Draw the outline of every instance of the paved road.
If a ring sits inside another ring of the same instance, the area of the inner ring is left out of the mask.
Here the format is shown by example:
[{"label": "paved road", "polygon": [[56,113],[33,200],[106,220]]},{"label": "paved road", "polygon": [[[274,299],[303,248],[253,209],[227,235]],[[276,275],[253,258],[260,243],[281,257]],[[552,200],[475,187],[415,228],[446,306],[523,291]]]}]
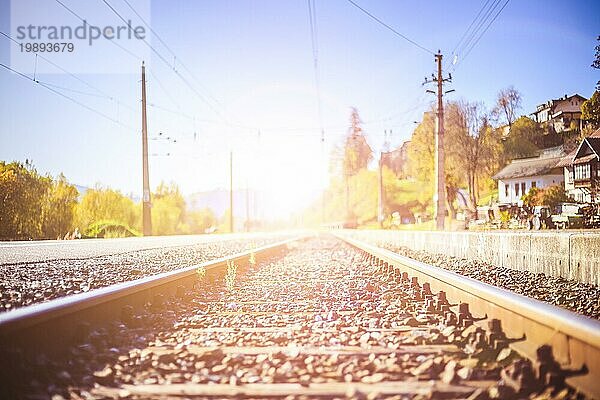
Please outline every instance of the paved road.
[{"label": "paved road", "polygon": [[169,236],[162,236],[137,238],[103,239],[96,239],[65,241],[57,241],[53,240],[43,241],[0,242],[0,265],[19,263],[27,263],[54,260],[90,258],[143,250],[193,245],[201,243],[257,237],[263,238],[274,235],[279,235],[283,232],[275,233],[251,233],[229,234],[195,235]]}]

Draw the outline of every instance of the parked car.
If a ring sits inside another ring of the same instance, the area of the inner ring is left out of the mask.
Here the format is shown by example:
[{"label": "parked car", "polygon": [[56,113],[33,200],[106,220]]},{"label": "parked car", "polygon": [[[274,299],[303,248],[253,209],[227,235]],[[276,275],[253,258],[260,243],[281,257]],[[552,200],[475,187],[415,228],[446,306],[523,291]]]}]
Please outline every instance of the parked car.
[{"label": "parked car", "polygon": [[575,203],[559,203],[555,208],[554,212],[551,217],[552,225],[559,229],[574,228],[583,228],[585,224],[584,223],[584,216],[582,210],[582,205]]}]

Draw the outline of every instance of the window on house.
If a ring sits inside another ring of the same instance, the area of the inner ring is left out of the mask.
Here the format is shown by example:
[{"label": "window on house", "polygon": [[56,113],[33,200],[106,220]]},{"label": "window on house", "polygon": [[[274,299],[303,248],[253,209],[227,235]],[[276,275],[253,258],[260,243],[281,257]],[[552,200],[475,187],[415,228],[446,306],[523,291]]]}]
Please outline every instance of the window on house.
[{"label": "window on house", "polygon": [[589,179],[591,175],[591,171],[590,164],[579,164],[581,165],[576,165],[574,169],[575,171],[575,180],[582,180]]},{"label": "window on house", "polygon": [[519,196],[519,184],[517,183],[514,184],[515,197],[518,198]]},{"label": "window on house", "polygon": [[527,183],[523,182],[521,184],[521,194],[524,195],[526,194],[526,184]]},{"label": "window on house", "polygon": [[505,197],[508,198],[509,198],[509,191],[510,187],[509,184],[505,184]]},{"label": "window on house", "polygon": [[533,188],[537,187],[537,183],[536,181],[532,181],[531,184],[531,188]]}]

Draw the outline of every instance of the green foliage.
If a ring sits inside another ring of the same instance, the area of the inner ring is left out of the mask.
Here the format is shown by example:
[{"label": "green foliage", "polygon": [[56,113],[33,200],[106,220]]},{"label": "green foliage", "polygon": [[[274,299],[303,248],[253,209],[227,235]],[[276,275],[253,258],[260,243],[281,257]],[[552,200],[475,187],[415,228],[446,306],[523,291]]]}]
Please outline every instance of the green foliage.
[{"label": "green foliage", "polygon": [[11,239],[29,239],[40,238],[44,236],[43,227],[43,215],[44,203],[53,182],[49,176],[40,176],[30,161],[23,163],[19,162],[5,163],[3,160],[0,164],[0,238]]},{"label": "green foliage", "polygon": [[541,196],[542,200],[542,204],[549,206],[553,208],[557,205],[562,202],[567,202],[571,201],[571,200],[566,193],[564,187],[560,185],[554,185],[544,189]]},{"label": "green foliage", "polygon": [[582,113],[582,119],[596,128],[600,127],[600,93],[597,89],[589,100],[584,102],[581,107]]},{"label": "green foliage", "polygon": [[75,187],[67,182],[64,175],[60,174],[57,179],[53,181],[42,209],[43,211],[42,225],[43,237],[48,238],[61,238],[72,229],[73,222],[79,193]]},{"label": "green foliage", "polygon": [[410,175],[420,182],[433,182],[434,158],[434,142],[435,116],[433,110],[424,114],[423,119],[417,126],[413,132],[410,144],[408,148],[409,170]]},{"label": "green foliage", "polygon": [[231,213],[230,208],[227,208],[224,212],[223,216],[219,219],[218,231],[224,233],[231,233],[230,227]]},{"label": "green foliage", "polygon": [[[86,237],[116,237],[139,236],[141,228],[141,204],[115,190],[99,186],[88,190],[78,203],[79,193],[75,187],[67,182],[66,178],[61,174],[55,179],[49,176],[40,176],[30,162],[21,163],[17,162],[7,163],[0,160],[0,239],[61,239],[76,228]],[[216,226],[216,218],[210,209],[187,212],[185,201],[176,184],[168,184],[161,183],[153,195],[152,212],[153,232],[158,235],[205,233],[210,228]]]},{"label": "green foliage", "polygon": [[539,150],[537,143],[544,134],[544,130],[534,121],[528,117],[522,116],[513,123],[508,136],[504,142],[503,154],[505,163],[517,158],[534,157]]},{"label": "green foliage", "polygon": [[140,225],[141,211],[141,206],[136,204],[129,198],[125,196],[118,191],[111,189],[98,186],[94,189],[89,189],[85,194],[76,208],[75,226],[85,233],[92,224],[102,221],[111,221],[115,223],[139,229]]},{"label": "green foliage", "polygon": [[65,177],[61,174],[55,181],[49,176],[40,176],[31,162],[27,161],[25,163],[15,162],[10,163],[0,162],[0,238],[11,239],[52,239],[61,238],[71,230],[74,216],[74,209],[77,202],[78,193],[75,187],[67,182]]},{"label": "green foliage", "polygon": [[566,193],[564,187],[560,185],[555,185],[545,188],[531,188],[529,192],[522,197],[523,203],[528,206],[539,206],[544,205],[553,208],[560,203],[564,202],[568,202],[571,200]]},{"label": "green foliage", "polygon": [[109,238],[124,237],[141,236],[140,232],[120,222],[111,220],[100,220],[89,225],[84,233],[84,236],[98,238]]},{"label": "green foliage", "polygon": [[172,182],[168,185],[162,182],[152,196],[152,226],[154,235],[169,235],[181,233],[187,229],[184,224],[185,218],[186,204],[176,184]]},{"label": "green foliage", "polygon": [[532,187],[529,191],[528,193],[523,196],[522,195],[523,205],[532,207],[534,206],[543,205],[542,195],[544,191],[544,190],[537,187]]},{"label": "green foliage", "polygon": [[189,211],[186,214],[186,227],[187,229],[185,233],[197,234],[206,233],[211,228],[216,227],[217,223],[217,219],[212,210],[208,208],[201,209],[203,210]]}]

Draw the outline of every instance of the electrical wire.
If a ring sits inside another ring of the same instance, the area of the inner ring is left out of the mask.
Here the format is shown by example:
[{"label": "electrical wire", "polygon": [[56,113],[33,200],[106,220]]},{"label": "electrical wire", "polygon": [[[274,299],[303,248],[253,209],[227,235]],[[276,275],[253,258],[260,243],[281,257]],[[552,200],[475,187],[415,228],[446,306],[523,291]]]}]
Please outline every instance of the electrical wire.
[{"label": "electrical wire", "polygon": [[[141,57],[138,56],[114,40],[110,40],[108,41],[118,47],[132,57],[141,62],[142,61]],[[59,0],[55,0],[56,2],[70,13],[83,22],[87,22],[87,20],[82,17],[66,5],[61,1]]]},{"label": "electrical wire", "polygon": [[[453,64],[452,71],[454,71],[468,56],[499,16],[511,0],[506,0],[502,6],[498,9],[498,6],[501,4],[502,0],[494,0],[490,5],[490,0],[488,0],[482,7],[461,38],[452,53],[456,56],[464,51],[464,56],[459,59],[457,63]],[[475,28],[471,29],[474,24]],[[482,13],[484,13],[482,17],[480,17]]]},{"label": "electrical wire", "polygon": [[435,55],[435,53],[406,36],[387,24],[352,0],[346,0],[355,7],[374,20],[398,36],[417,47],[422,50],[432,55]]},{"label": "electrical wire", "polygon": [[319,53],[317,24],[316,7],[314,0],[307,0],[309,16],[309,22],[311,38],[311,42],[313,57],[313,65],[316,97],[317,103],[318,121],[321,133],[321,141],[325,142],[325,132],[323,126],[322,99],[320,85],[318,62]]},{"label": "electrical wire", "polygon": [[[97,97],[102,97],[114,102],[121,106],[129,109],[134,111],[134,108],[124,103],[92,84],[72,73],[49,59],[41,54],[35,53],[37,58],[38,57],[59,70],[88,87],[94,90],[101,95]],[[20,46],[22,43],[15,39],[7,33],[0,31],[0,34],[15,44]],[[61,87],[61,89],[70,91],[74,92],[78,92],[78,90]],[[52,86],[59,86],[45,82],[45,84]],[[79,93],[82,94],[92,95],[93,94],[81,92]]]},{"label": "electrical wire", "polygon": [[[150,48],[152,52],[158,56],[160,60],[172,70],[194,94],[225,122],[230,123],[227,119],[220,110],[219,110],[212,104],[208,101],[206,97],[202,94],[194,87],[190,83],[161,53],[157,50],[144,38],[140,39]],[[129,21],[128,21],[106,0],[101,0],[116,16],[128,26],[130,25]],[[146,22],[142,20],[142,22]]]},{"label": "electrical wire", "polygon": [[490,27],[495,21],[510,1],[511,0],[506,0],[506,1],[502,7],[496,14],[493,19],[492,19],[481,33],[474,43],[471,45],[465,54],[461,61],[464,61],[468,56],[472,50],[478,43]]},{"label": "electrical wire", "polygon": [[133,130],[133,128],[115,119],[100,111],[77,100],[72,97],[67,95],[40,81],[33,79],[22,72],[16,70],[0,62],[0,67],[2,67],[11,72],[12,72],[25,79],[40,85],[51,92],[68,100],[91,112],[92,112],[110,121],[127,129]]}]

